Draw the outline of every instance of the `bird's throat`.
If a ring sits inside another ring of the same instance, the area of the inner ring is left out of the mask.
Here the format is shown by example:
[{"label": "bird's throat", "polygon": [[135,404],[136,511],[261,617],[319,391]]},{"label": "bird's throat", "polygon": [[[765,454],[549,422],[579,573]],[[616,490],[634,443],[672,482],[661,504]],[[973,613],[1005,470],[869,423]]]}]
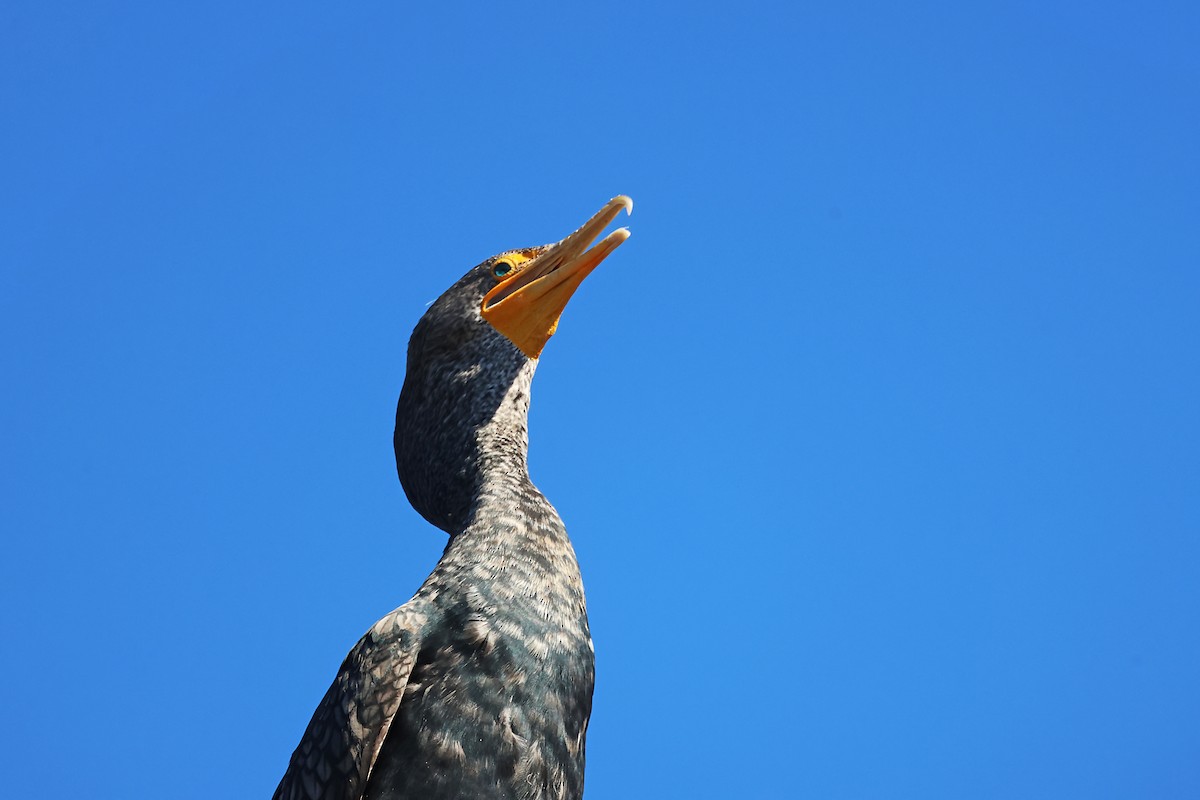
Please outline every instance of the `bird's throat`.
[{"label": "bird's throat", "polygon": [[394,443],[398,473],[406,495],[415,509],[430,522],[453,536],[465,529],[476,506],[491,492],[533,490],[528,475],[528,413],[531,381],[537,362],[522,357],[494,367],[486,377],[468,368],[458,370],[452,365],[439,367],[432,378],[410,368],[398,404]]}]

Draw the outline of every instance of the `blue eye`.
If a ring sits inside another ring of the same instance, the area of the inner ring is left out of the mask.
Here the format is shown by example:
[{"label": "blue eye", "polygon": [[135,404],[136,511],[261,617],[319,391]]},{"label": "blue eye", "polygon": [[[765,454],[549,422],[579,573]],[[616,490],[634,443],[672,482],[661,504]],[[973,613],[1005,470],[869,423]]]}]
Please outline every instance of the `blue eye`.
[{"label": "blue eye", "polygon": [[501,278],[508,274],[512,269],[512,265],[504,261],[499,261],[493,268],[493,275],[497,278]]}]

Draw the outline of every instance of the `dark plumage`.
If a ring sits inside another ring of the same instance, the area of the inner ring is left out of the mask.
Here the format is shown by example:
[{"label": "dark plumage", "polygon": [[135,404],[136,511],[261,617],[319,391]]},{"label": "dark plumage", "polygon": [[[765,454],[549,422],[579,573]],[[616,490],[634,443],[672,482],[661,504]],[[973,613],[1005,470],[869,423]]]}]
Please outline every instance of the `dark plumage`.
[{"label": "dark plumage", "polygon": [[[500,254],[475,267],[441,296],[417,324],[409,343],[407,372],[398,405],[394,443],[399,477],[410,502],[424,518],[451,535],[438,566],[411,600],[376,623],[352,649],[312,719],[275,794],[276,799],[309,798],[356,800],[363,798],[580,798],[583,790],[585,737],[593,693],[593,653],[579,566],[560,517],[529,479],[527,419],[532,381],[540,348],[491,318],[491,307],[520,292],[533,296],[584,261],[583,275],[628,235],[617,231],[591,251],[582,251],[629,200],[618,197],[562,244]],[[497,295],[500,264],[515,270]]]}]

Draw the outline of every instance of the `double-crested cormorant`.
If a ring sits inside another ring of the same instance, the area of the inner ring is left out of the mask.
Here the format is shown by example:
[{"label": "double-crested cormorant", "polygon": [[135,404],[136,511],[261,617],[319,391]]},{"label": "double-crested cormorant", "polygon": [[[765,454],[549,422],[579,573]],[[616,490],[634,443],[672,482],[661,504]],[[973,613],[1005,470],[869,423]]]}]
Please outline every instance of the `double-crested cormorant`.
[{"label": "double-crested cormorant", "polygon": [[628,237],[627,229],[615,230],[589,250],[598,235],[632,200],[622,195],[610,201],[577,231],[556,244],[501,253],[473,268],[438,299],[417,324],[409,344],[406,375],[398,404],[394,442],[398,474],[409,501],[424,518],[451,536],[437,567],[411,600],[378,621],[351,650],[309,724],[274,795],[276,800],[445,799],[579,799],[583,793],[585,739],[593,693],[594,657],[578,563],[560,517],[529,479],[527,422],[531,381],[541,352],[569,298],[588,273]]}]

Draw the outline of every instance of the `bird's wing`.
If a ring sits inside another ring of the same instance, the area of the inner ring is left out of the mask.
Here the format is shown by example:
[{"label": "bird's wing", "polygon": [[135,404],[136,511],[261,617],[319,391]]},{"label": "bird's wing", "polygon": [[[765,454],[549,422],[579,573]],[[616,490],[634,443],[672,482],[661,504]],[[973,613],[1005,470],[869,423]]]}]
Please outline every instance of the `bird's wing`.
[{"label": "bird's wing", "polygon": [[419,650],[419,633],[425,621],[424,616],[405,605],[379,620],[350,651],[333,683],[317,708],[274,795],[272,800],[361,800],[368,777],[397,710]]}]

